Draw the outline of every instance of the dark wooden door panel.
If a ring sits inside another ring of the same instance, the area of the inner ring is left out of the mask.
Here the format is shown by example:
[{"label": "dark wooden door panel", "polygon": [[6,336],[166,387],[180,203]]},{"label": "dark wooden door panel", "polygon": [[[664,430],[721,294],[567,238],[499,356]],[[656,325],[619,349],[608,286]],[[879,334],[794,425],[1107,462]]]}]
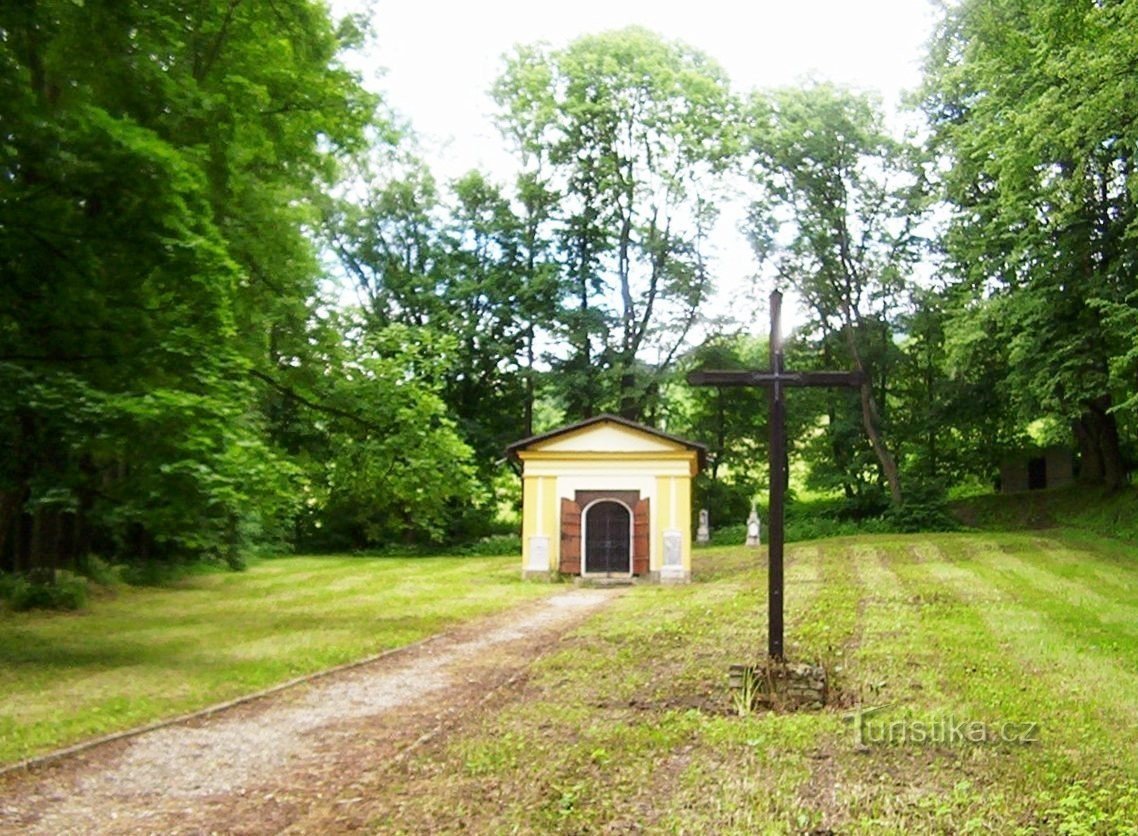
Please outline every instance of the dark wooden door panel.
[{"label": "dark wooden door panel", "polygon": [[590,506],[585,515],[585,568],[589,573],[628,574],[631,568],[631,517],[627,507],[615,501],[602,501]]}]

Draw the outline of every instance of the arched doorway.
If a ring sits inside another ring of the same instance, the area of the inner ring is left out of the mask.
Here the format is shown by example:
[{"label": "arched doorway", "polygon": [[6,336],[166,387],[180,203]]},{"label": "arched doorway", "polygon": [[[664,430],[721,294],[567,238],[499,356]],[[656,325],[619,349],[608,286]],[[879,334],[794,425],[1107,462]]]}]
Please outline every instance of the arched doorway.
[{"label": "arched doorway", "polygon": [[584,572],[588,574],[627,575],[631,574],[632,514],[624,504],[613,500],[600,500],[586,507],[584,514]]}]

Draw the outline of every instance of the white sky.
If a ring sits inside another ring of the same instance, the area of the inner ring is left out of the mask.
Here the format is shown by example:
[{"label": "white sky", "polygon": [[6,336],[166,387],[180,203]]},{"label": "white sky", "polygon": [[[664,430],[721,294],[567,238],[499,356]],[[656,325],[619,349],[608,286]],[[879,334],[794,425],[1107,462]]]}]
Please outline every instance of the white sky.
[{"label": "white sky", "polygon": [[[737,91],[788,85],[812,77],[880,93],[889,108],[897,105],[901,92],[918,84],[924,44],[931,33],[935,15],[930,0],[694,0],[579,0],[575,2],[541,2],[537,0],[482,0],[478,2],[445,2],[424,0],[332,0],[335,15],[369,7],[377,42],[367,55],[366,80],[418,132],[423,158],[440,179],[450,179],[478,166],[505,184],[513,180],[512,159],[489,119],[493,106],[487,92],[502,68],[502,56],[516,44],[545,40],[557,48],[582,35],[638,24],[706,52],[724,67]],[[726,209],[717,234],[720,288],[741,287],[756,268],[737,229],[739,210]]]}]

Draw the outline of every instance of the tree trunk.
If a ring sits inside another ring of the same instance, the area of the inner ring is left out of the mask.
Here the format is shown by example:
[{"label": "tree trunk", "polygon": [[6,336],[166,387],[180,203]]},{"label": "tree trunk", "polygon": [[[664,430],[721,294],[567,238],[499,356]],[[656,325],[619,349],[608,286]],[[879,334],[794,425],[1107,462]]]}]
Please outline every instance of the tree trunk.
[{"label": "tree trunk", "polygon": [[586,378],[585,391],[581,393],[580,417],[586,419],[593,416],[595,405],[593,392],[595,379],[592,368],[591,346],[588,322],[589,301],[588,282],[588,242],[582,237],[580,244],[580,261],[578,281],[579,303],[579,310],[581,314],[581,341],[579,349],[582,362],[581,369]]},{"label": "tree trunk", "polygon": [[535,338],[533,322],[528,325],[526,332],[526,358],[527,364],[524,379],[523,438],[527,438],[533,435],[533,424],[535,397],[534,368],[535,362],[534,342]]},{"label": "tree trunk", "polygon": [[858,351],[852,323],[846,323],[847,338],[856,369],[863,375],[863,382],[860,388],[863,424],[889,488],[892,506],[899,507],[903,500],[898,466],[894,457],[884,442],[880,430],[880,417],[873,391],[872,382]]},{"label": "tree trunk", "polygon": [[902,496],[899,473],[895,459],[884,443],[879,428],[879,421],[876,403],[872,391],[872,385],[868,382],[861,385],[861,397],[863,424],[888,485],[893,507],[899,507],[902,503]]},{"label": "tree trunk", "polygon": [[0,490],[0,570],[9,571],[14,570],[14,558],[10,562],[6,557],[5,547],[9,539],[9,535],[18,520],[16,513],[15,493]]},{"label": "tree trunk", "polygon": [[639,421],[641,417],[641,404],[635,393],[636,387],[635,374],[631,366],[632,361],[628,358],[624,358],[624,366],[620,378],[620,416],[632,421]]},{"label": "tree trunk", "polygon": [[1126,472],[1120,446],[1116,419],[1110,411],[1112,401],[1108,394],[1085,403],[1086,410],[1073,424],[1074,433],[1080,450],[1080,481],[1089,484],[1101,484],[1109,490],[1118,490],[1125,484]]}]

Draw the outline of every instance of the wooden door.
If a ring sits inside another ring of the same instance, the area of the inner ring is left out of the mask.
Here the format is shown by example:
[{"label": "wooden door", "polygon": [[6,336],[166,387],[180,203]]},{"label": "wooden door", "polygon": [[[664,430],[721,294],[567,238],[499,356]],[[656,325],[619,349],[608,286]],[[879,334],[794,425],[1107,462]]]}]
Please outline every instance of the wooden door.
[{"label": "wooden door", "polygon": [[613,501],[600,501],[590,506],[586,512],[584,523],[585,533],[585,551],[584,560],[585,570],[591,574],[628,575],[631,570],[631,538],[632,520],[630,512],[623,504]]},{"label": "wooden door", "polygon": [[577,575],[581,573],[581,507],[572,499],[562,498],[561,503],[561,534],[559,572],[566,574]]}]

